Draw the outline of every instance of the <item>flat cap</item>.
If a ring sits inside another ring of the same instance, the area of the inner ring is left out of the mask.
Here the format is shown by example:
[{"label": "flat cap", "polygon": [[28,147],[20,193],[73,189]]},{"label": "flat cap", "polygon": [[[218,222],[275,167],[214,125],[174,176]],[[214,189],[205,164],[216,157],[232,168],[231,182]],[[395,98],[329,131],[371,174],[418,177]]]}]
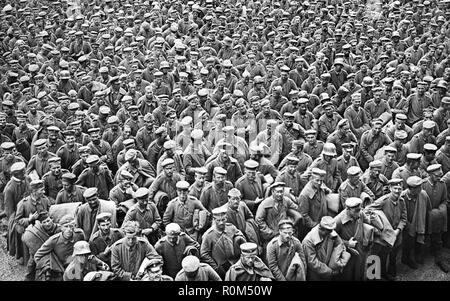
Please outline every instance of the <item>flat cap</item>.
[{"label": "flat cap", "polygon": [[97,128],[92,128],[88,129],[88,133],[90,134],[96,132],[100,132],[100,128],[96,127]]},{"label": "flat cap", "polygon": [[191,138],[198,140],[196,139],[202,139],[204,134],[204,132],[200,129],[195,129],[193,130],[192,130],[191,134]]},{"label": "flat cap", "polygon": [[409,187],[416,187],[420,186],[423,182],[422,178],[421,178],[417,176],[410,176],[412,177],[408,177],[406,182]]},{"label": "flat cap", "polygon": [[239,197],[243,194],[236,188],[233,188],[228,191],[228,196],[233,197]]},{"label": "flat cap", "polygon": [[320,227],[324,229],[331,230],[331,231],[335,229],[336,227],[336,223],[334,219],[332,217],[328,216],[323,216],[321,219],[320,223]]},{"label": "flat cap", "polygon": [[408,153],[407,155],[407,159],[415,160],[419,160],[422,156],[421,154],[415,153]]},{"label": "flat cap", "polygon": [[293,221],[292,221],[289,219],[283,219],[278,222],[278,227],[279,229],[281,228],[285,228],[283,227],[288,226],[293,227],[294,225]]},{"label": "flat cap", "polygon": [[10,169],[11,173],[14,172],[21,171],[25,169],[26,168],[26,164],[23,162],[17,162],[13,163]]},{"label": "flat cap", "polygon": [[387,153],[397,153],[397,149],[394,147],[390,146],[386,146],[384,149],[384,152]]},{"label": "flat cap", "polygon": [[149,194],[149,189],[145,187],[142,187],[138,188],[134,194],[134,197],[137,198],[143,198],[148,196]]},{"label": "flat cap", "polygon": [[353,176],[357,175],[361,173],[361,168],[357,166],[352,166],[348,168],[347,173],[349,175]]},{"label": "flat cap", "polygon": [[83,197],[87,199],[93,197],[93,196],[97,196],[98,192],[98,189],[95,187],[92,187],[88,188],[84,191],[83,196]]},{"label": "flat cap", "polygon": [[322,169],[318,168],[312,168],[311,173],[315,175],[321,176],[325,176],[326,175],[326,171]]},{"label": "flat cap", "polygon": [[349,208],[353,208],[361,205],[362,204],[362,200],[360,198],[354,197],[349,197],[345,202],[345,206]]},{"label": "flat cap", "polygon": [[256,252],[257,252],[257,248],[258,248],[257,244],[251,242],[247,242],[240,245],[240,247],[241,253],[246,254],[252,254]]},{"label": "flat cap", "polygon": [[110,221],[112,216],[112,214],[108,212],[101,212],[103,213],[99,213],[96,217],[97,222],[103,222]]},{"label": "flat cap", "polygon": [[38,147],[43,145],[46,144],[47,140],[45,139],[39,139],[35,141],[34,144],[35,147]]},{"label": "flat cap", "polygon": [[426,129],[433,129],[435,126],[435,122],[431,120],[425,120],[423,123],[423,128]]},{"label": "flat cap", "polygon": [[424,150],[429,151],[437,151],[438,149],[436,145],[435,144],[427,143],[423,146]]},{"label": "flat cap", "polygon": [[227,174],[227,170],[226,170],[223,168],[219,166],[213,168],[215,169],[213,170],[214,174],[220,174],[225,175]]},{"label": "flat cap", "polygon": [[3,150],[10,150],[14,148],[15,147],[15,143],[11,142],[3,142],[0,146]]},{"label": "flat cap", "polygon": [[402,140],[407,138],[408,135],[406,131],[402,130],[398,130],[400,131],[396,131],[394,135],[395,137],[395,139],[402,139]]},{"label": "flat cap", "polygon": [[77,176],[75,174],[71,173],[64,173],[61,177],[63,181],[74,182],[76,180]]},{"label": "flat cap", "polygon": [[259,167],[259,163],[257,161],[253,160],[248,160],[244,162],[244,167],[247,169],[253,170],[258,168]]},{"label": "flat cap", "polygon": [[440,170],[442,166],[441,164],[433,164],[427,167],[427,172],[434,172]]},{"label": "flat cap", "polygon": [[193,272],[197,271],[200,265],[200,261],[197,256],[189,255],[182,260],[182,267],[185,272]]},{"label": "flat cap", "polygon": [[178,181],[176,184],[176,188],[180,190],[188,190],[190,186],[188,182],[186,181]]},{"label": "flat cap", "polygon": [[369,166],[371,168],[381,168],[383,163],[379,160],[375,160],[371,162],[370,161]]},{"label": "flat cap", "polygon": [[277,182],[273,183],[270,187],[271,190],[278,187],[284,187],[286,186],[285,182]]},{"label": "flat cap", "polygon": [[91,164],[96,163],[100,161],[100,158],[96,155],[90,155],[86,160],[86,162],[87,164]]},{"label": "flat cap", "polygon": [[394,179],[390,179],[388,182],[388,184],[393,186],[402,185],[400,184],[404,181],[400,178],[392,178]]},{"label": "flat cap", "polygon": [[201,167],[194,168],[195,173],[201,174],[205,175],[207,172],[207,171],[206,167],[203,166]]},{"label": "flat cap", "polygon": [[213,215],[218,216],[225,215],[227,213],[227,209],[223,207],[218,207],[214,209],[213,208],[212,213]]},{"label": "flat cap", "polygon": [[44,183],[43,181],[39,179],[35,179],[30,182],[30,185],[31,189],[35,189],[39,188],[44,187]]},{"label": "flat cap", "polygon": [[176,162],[172,159],[170,158],[166,158],[168,159],[163,160],[161,164],[161,165],[163,168],[167,166],[175,163]]}]

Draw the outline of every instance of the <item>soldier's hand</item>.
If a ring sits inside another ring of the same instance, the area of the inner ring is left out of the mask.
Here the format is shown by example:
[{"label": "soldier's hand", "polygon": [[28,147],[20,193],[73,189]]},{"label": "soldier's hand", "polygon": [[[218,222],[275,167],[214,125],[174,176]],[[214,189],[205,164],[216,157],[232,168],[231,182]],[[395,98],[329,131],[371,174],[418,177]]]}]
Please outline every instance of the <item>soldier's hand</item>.
[{"label": "soldier's hand", "polygon": [[34,213],[29,215],[29,219],[31,223],[32,222],[36,220],[37,220],[38,216],[39,218],[39,214],[37,211],[35,212]]},{"label": "soldier's hand", "polygon": [[263,198],[261,198],[257,197],[255,200],[255,204],[258,204],[262,202],[263,200]]},{"label": "soldier's hand", "polygon": [[153,229],[151,228],[146,228],[148,229],[143,229],[142,232],[143,235],[148,235],[152,233],[153,231]]},{"label": "soldier's hand", "polygon": [[350,248],[355,248],[357,243],[357,242],[352,236],[348,242]]}]

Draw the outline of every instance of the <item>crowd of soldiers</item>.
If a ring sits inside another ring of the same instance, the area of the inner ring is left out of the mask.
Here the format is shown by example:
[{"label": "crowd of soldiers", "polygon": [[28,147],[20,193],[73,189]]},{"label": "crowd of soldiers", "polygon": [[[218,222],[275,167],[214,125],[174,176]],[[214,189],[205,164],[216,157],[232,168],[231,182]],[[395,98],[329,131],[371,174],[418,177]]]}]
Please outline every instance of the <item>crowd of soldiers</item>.
[{"label": "crowd of soldiers", "polygon": [[441,248],[450,246],[448,207],[450,182],[450,58],[449,1],[277,0],[224,1],[198,0],[42,1],[13,0],[2,1],[0,19],[0,187],[0,214],[7,222],[7,252],[28,268],[25,280],[59,281],[63,280],[238,281],[367,280],[366,259],[375,254],[380,260],[381,279],[395,280],[399,263],[414,269],[422,268],[425,255],[431,254],[442,272],[450,271]]}]

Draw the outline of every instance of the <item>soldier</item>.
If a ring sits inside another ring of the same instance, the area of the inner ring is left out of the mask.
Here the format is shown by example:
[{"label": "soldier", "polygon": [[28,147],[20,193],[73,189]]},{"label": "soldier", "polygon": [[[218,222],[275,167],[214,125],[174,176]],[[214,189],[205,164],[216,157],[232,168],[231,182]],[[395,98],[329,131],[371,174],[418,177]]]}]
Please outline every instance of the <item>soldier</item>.
[{"label": "soldier", "polygon": [[359,167],[359,163],[354,155],[354,152],[355,144],[352,142],[348,143],[342,143],[342,151],[343,151],[342,155],[337,158],[338,169],[339,169],[342,181],[344,181],[348,179],[347,171],[350,167],[354,166]]},{"label": "soldier", "polygon": [[357,197],[351,197],[345,200],[345,209],[334,218],[336,225],[335,231],[341,238],[344,244],[351,255],[351,257],[347,265],[344,267],[342,275],[342,280],[352,281],[353,280],[360,281],[366,279],[365,266],[366,259],[372,245],[373,241],[369,239],[371,230],[370,219],[361,211],[363,201]]},{"label": "soldier", "polygon": [[265,264],[258,256],[258,245],[254,243],[247,242],[240,245],[241,255],[239,260],[235,264],[230,267],[225,276],[225,281],[269,281],[275,278],[274,277],[271,271]]},{"label": "soldier", "polygon": [[173,278],[167,275],[163,275],[163,260],[159,258],[155,258],[151,259],[144,258],[144,259],[139,269],[139,274],[145,274],[141,277],[140,281],[173,281]]},{"label": "soldier", "polygon": [[341,212],[345,207],[345,203],[346,199],[351,198],[361,198],[363,201],[363,207],[371,203],[375,200],[375,196],[373,192],[369,189],[365,183],[360,180],[360,177],[362,172],[360,168],[356,166],[351,166],[347,171],[348,179],[341,184],[338,191],[339,195],[339,207]]},{"label": "soldier", "polygon": [[28,226],[22,236],[22,242],[27,246],[29,253],[29,259],[27,265],[27,270],[24,281],[36,281],[36,263],[34,259],[34,256],[38,249],[46,242],[49,237],[61,231],[60,226],[56,224],[50,216],[48,212],[42,211],[39,215],[37,219],[38,222]]},{"label": "soldier", "polygon": [[423,149],[424,145],[428,143],[432,144],[436,144],[436,139],[434,135],[433,134],[433,130],[436,126],[435,122],[430,120],[427,120],[423,122],[423,128],[421,132],[413,136],[410,142],[409,143],[409,151],[412,153],[423,153]]},{"label": "soldier", "polygon": [[[279,235],[273,238],[267,245],[267,260],[268,266],[272,273],[276,281],[291,281],[295,280],[300,281],[306,281],[306,268],[307,270],[306,260],[302,244],[299,239],[293,236],[294,232],[294,225],[292,221],[288,219],[283,219],[278,223]],[[300,272],[292,272],[292,266],[297,263]]]},{"label": "soldier", "polygon": [[82,145],[76,142],[75,135],[75,131],[69,130],[64,132],[65,138],[65,144],[60,147],[56,153],[57,156],[61,158],[61,167],[67,170],[73,167],[77,162],[80,158],[80,148]]},{"label": "soldier", "polygon": [[204,167],[194,168],[195,176],[195,180],[193,184],[189,186],[189,195],[194,197],[198,199],[200,199],[201,193],[203,192],[204,188],[208,186],[210,184],[207,180],[206,182],[206,177],[207,169]]},{"label": "soldier", "polygon": [[235,181],[235,187],[241,192],[244,202],[254,215],[256,212],[259,205],[262,201],[264,197],[264,192],[263,181],[264,181],[258,172],[259,163],[253,160],[248,160],[244,162],[245,171],[245,175],[244,175]]},{"label": "soldier", "polygon": [[194,224],[194,215],[196,211],[208,211],[199,200],[195,196],[188,195],[189,183],[185,181],[180,181],[176,183],[176,190],[178,196],[169,202],[163,216],[163,225],[167,227],[168,223],[174,223],[178,224],[182,231],[187,233],[188,235],[196,240],[199,240],[201,233],[198,232],[199,229],[197,225]]},{"label": "soldier", "polygon": [[[142,235],[147,238],[149,242],[153,245],[156,243],[160,236],[160,229],[162,221],[159,213],[154,202],[149,202],[150,196],[149,190],[145,187],[141,187],[134,193],[134,197],[136,204],[128,210],[124,219],[123,225],[125,225],[127,221],[137,221]],[[124,226],[121,228],[124,229]]]},{"label": "soldier", "polygon": [[29,195],[30,191],[30,185],[31,179],[26,175],[25,170],[26,166],[24,162],[16,162],[11,167],[11,179],[6,185],[4,191],[5,211],[8,222],[7,245],[7,249],[10,256],[14,256],[19,260],[23,255],[23,250],[19,234],[15,231],[14,222],[17,209],[17,205],[21,200]]},{"label": "soldier", "polygon": [[402,192],[402,196],[405,201],[407,212],[407,220],[406,231],[403,232],[403,237],[402,262],[413,269],[418,269],[418,263],[423,264],[424,260],[423,255],[424,244],[426,235],[428,235],[426,221],[430,218],[431,202],[426,192],[422,187],[423,181],[420,177],[412,176],[407,179],[408,189]]},{"label": "soldier", "polygon": [[219,275],[211,266],[206,263],[201,263],[198,257],[191,255],[184,257],[182,264],[182,270],[178,272],[177,276],[175,277],[175,281],[222,281]]},{"label": "soldier", "polygon": [[175,277],[182,268],[182,258],[191,255],[198,255],[200,247],[199,243],[183,232],[178,224],[174,223],[169,223],[166,227],[165,231],[166,235],[161,238],[155,245],[156,252],[162,256],[163,262],[162,269],[163,273],[173,278]]},{"label": "soldier", "polygon": [[408,153],[405,165],[401,166],[395,170],[394,171],[392,175],[392,179],[397,178],[399,178],[403,180],[403,187],[407,187],[406,181],[408,177],[413,176],[421,176],[419,169],[420,164],[420,160],[422,156],[421,154],[415,153]]},{"label": "soldier", "polygon": [[106,165],[102,164],[100,158],[96,155],[91,155],[85,160],[89,167],[84,170],[79,176],[77,181],[75,184],[83,186],[88,188],[93,187],[97,187],[99,196],[102,199],[108,199],[109,191],[114,187],[111,172]]},{"label": "soldier", "polygon": [[211,212],[215,208],[219,207],[223,205],[227,202],[227,196],[229,189],[233,188],[233,184],[229,181],[225,180],[225,176],[227,171],[221,167],[215,167],[213,172],[214,176],[213,178],[213,182],[206,186],[202,192],[200,197],[200,201],[207,210]]},{"label": "soldier", "polygon": [[79,241],[74,244],[73,249],[73,253],[72,255],[73,259],[67,267],[63,275],[63,281],[79,281],[83,280],[85,275],[90,272],[95,271],[109,271],[109,266],[95,256],[91,254],[88,242],[84,241]]},{"label": "soldier", "polygon": [[347,263],[350,257],[348,253],[335,262],[331,258],[333,252],[337,249],[345,250],[345,246],[342,240],[335,231],[336,223],[330,216],[324,216],[320,219],[320,223],[317,223],[306,236],[302,242],[307,264],[307,280],[318,281],[330,280],[333,276],[337,276]]},{"label": "soldier", "polygon": [[64,272],[71,261],[75,242],[86,240],[82,229],[76,228],[74,218],[70,215],[65,215],[60,219],[59,223],[61,227],[61,232],[50,236],[40,248],[35,252],[34,259],[36,263],[36,279],[40,281],[62,281]]},{"label": "soldier", "polygon": [[115,202],[117,206],[123,202],[128,200],[133,199],[133,195],[138,188],[136,184],[132,182],[133,180],[133,175],[126,170],[121,170],[119,174],[119,183],[111,189],[109,195],[109,199]]},{"label": "soldier", "polygon": [[302,218],[298,210],[298,205],[285,195],[285,183],[281,182],[276,182],[270,186],[271,195],[263,200],[259,206],[255,218],[256,222],[259,227],[261,237],[264,243],[268,243],[271,239],[277,235],[278,229],[278,222],[283,219],[286,219],[288,216],[292,218],[295,225]]},{"label": "soldier", "polygon": [[97,215],[96,219],[98,226],[98,230],[94,233],[89,241],[89,245],[90,249],[95,256],[102,261],[111,266],[111,248],[114,243],[124,237],[124,235],[120,229],[114,228],[111,227],[111,213],[105,212]]},{"label": "soldier", "polygon": [[300,194],[300,193],[307,182],[307,178],[304,174],[300,174],[297,168],[300,160],[297,157],[291,156],[286,157],[287,161],[286,168],[282,170],[275,180],[275,182],[284,182],[289,189],[290,187],[290,192],[296,201]]},{"label": "soldier", "polygon": [[221,278],[224,278],[226,273],[233,264],[237,262],[240,253],[239,248],[241,244],[246,242],[244,235],[233,225],[227,222],[227,212],[225,208],[221,207],[212,210],[213,218],[213,225],[204,234],[201,245],[200,254],[202,261],[208,264],[218,273]]},{"label": "soldier", "polygon": [[376,151],[384,146],[388,145],[392,142],[388,136],[380,130],[384,122],[380,119],[373,119],[372,122],[372,129],[365,132],[361,135],[360,152],[359,163],[362,169],[367,169],[369,163],[373,161]]},{"label": "soldier", "polygon": [[125,234],[123,238],[115,242],[111,247],[111,268],[112,270],[119,280],[128,281],[136,279],[141,265],[145,257],[146,258],[151,259],[160,257],[152,245],[144,238],[139,236],[140,229],[139,227],[139,223],[135,221],[128,221],[123,224],[122,228]]},{"label": "soldier", "polygon": [[333,191],[337,191],[341,183],[341,179],[338,167],[336,158],[335,158],[337,154],[335,145],[331,143],[325,143],[321,156],[315,160],[313,162],[309,168],[310,171],[314,168],[318,168],[326,171],[325,180],[324,178],[324,183],[327,187]]},{"label": "soldier", "polygon": [[50,157],[56,157],[55,154],[48,151],[47,143],[46,139],[39,139],[34,142],[34,146],[36,147],[36,154],[32,156],[27,166],[27,174],[34,173],[40,178],[46,173],[50,170],[49,161]]},{"label": "soldier", "polygon": [[306,154],[307,154],[314,160],[319,157],[323,149],[324,142],[320,140],[317,140],[317,131],[314,129],[310,129],[306,131],[305,130],[306,142],[303,149]]},{"label": "soldier", "polygon": [[[373,249],[374,254],[380,256],[381,262],[381,277],[393,282],[397,275],[396,260],[398,252],[402,246],[402,233],[406,226],[407,222],[407,213],[406,204],[404,198],[401,196],[403,179],[394,178],[388,181],[390,189],[390,193],[383,196],[370,205],[366,207],[366,210],[382,210],[385,215],[387,220],[392,228],[392,232],[388,243],[382,235],[380,240],[375,242]],[[386,270],[387,260],[389,256],[389,262],[387,272]]]},{"label": "soldier", "polygon": [[62,181],[62,175],[70,172],[65,169],[61,169],[61,157],[53,157],[49,159],[50,171],[43,175],[42,179],[44,184],[45,189],[45,193],[50,199],[51,203],[55,203],[56,198],[59,191],[63,188]]},{"label": "soldier", "polygon": [[392,178],[393,173],[399,166],[396,161],[395,163],[395,158],[397,151],[397,149],[391,146],[387,146],[385,147],[384,148],[384,155],[383,157],[380,161],[382,162],[381,171],[380,171],[388,180]]},{"label": "soldier", "polygon": [[449,270],[449,267],[442,257],[442,233],[447,232],[448,214],[448,194],[446,185],[442,181],[443,172],[441,164],[434,164],[427,167],[428,178],[423,182],[422,188],[430,198],[431,204],[430,220],[431,224],[430,228],[431,252],[435,258],[435,262],[446,274]]}]

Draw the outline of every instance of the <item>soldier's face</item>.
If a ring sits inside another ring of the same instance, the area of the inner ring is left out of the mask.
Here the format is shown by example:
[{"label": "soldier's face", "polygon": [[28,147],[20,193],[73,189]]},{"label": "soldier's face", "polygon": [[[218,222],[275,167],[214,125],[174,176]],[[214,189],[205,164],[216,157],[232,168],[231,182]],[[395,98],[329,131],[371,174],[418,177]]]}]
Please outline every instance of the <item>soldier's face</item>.
[{"label": "soldier's face", "polygon": [[36,148],[38,155],[43,156],[47,154],[47,146],[45,145],[41,146]]},{"label": "soldier's face", "polygon": [[359,177],[360,175],[358,174],[356,175],[348,175],[349,182],[354,186],[358,184],[357,183],[359,182]]},{"label": "soldier's face", "polygon": [[50,169],[53,174],[57,176],[61,174],[61,165],[59,164],[52,164]]},{"label": "soldier's face", "polygon": [[222,215],[220,216],[214,216],[214,221],[216,226],[219,231],[221,231],[225,230],[225,228],[227,220],[227,216],[226,215]]},{"label": "soldier's face", "polygon": [[169,232],[171,233],[167,233],[167,240],[172,244],[176,244],[178,241],[180,233],[178,232]]},{"label": "soldier's face", "polygon": [[135,232],[125,232],[125,241],[126,245],[130,247],[135,245],[137,241],[137,233]]},{"label": "soldier's face", "polygon": [[385,155],[386,159],[387,162],[389,163],[393,162],[395,158],[395,154],[391,152],[389,153],[388,153]]},{"label": "soldier's face", "polygon": [[391,192],[394,196],[399,197],[401,192],[402,192],[402,186],[400,185],[391,185],[390,190]]},{"label": "soldier's face", "polygon": [[323,177],[319,175],[314,175],[313,173],[311,180],[312,184],[317,188],[320,187],[323,183]]},{"label": "soldier's face", "polygon": [[244,266],[253,267],[255,262],[256,254],[242,254],[241,257],[241,261]]},{"label": "soldier's face", "polygon": [[86,200],[88,204],[91,209],[95,209],[98,208],[99,204],[99,200],[97,196],[93,196],[95,197],[92,197]]},{"label": "soldier's face", "polygon": [[196,183],[198,183],[201,187],[204,184],[205,180],[205,176],[204,174],[196,173],[195,175],[195,179]]},{"label": "soldier's face", "polygon": [[174,167],[173,165],[169,165],[165,167],[164,166],[164,171],[167,177],[172,177],[174,171]]},{"label": "soldier's face", "polygon": [[185,202],[187,200],[188,196],[188,190],[186,189],[177,189],[177,194],[180,200],[180,201]]},{"label": "soldier's face", "polygon": [[62,234],[65,239],[70,240],[73,236],[75,227],[75,223],[69,223],[62,226],[61,229]]},{"label": "soldier's face", "polygon": [[284,226],[284,227],[279,229],[280,237],[283,242],[286,242],[290,240],[291,239],[294,232],[293,228],[290,226]]},{"label": "soldier's face", "polygon": [[51,217],[49,217],[44,220],[40,222],[43,228],[47,231],[52,229],[54,225],[54,223]]}]

